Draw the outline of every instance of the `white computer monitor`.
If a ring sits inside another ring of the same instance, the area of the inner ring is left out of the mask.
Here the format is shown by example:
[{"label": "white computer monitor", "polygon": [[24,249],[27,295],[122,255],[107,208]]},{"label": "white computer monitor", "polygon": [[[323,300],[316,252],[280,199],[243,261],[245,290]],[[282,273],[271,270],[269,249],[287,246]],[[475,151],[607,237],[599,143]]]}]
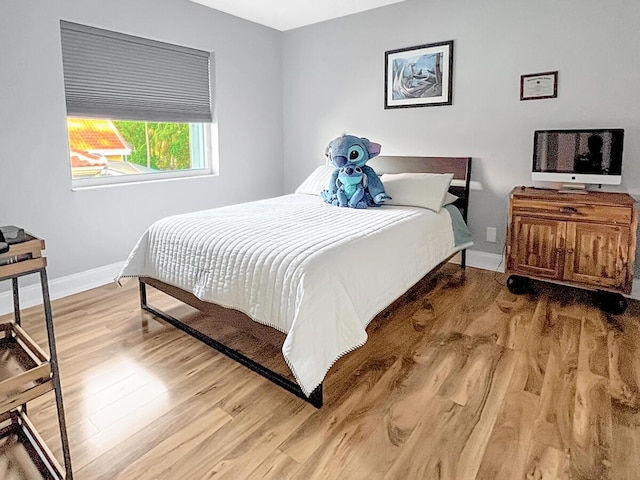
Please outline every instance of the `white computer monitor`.
[{"label": "white computer monitor", "polygon": [[534,132],[534,145],[533,154],[532,177],[534,184],[542,182],[563,188],[585,188],[589,185],[619,185],[622,180],[622,158],[624,134],[624,129],[575,129],[571,130],[539,130]]}]

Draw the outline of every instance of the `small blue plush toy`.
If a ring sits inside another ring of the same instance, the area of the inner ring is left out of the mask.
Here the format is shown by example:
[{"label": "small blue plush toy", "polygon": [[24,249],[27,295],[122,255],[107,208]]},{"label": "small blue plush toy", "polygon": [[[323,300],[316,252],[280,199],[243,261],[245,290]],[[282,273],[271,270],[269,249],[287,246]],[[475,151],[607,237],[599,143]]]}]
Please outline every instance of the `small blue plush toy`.
[{"label": "small blue plush toy", "polygon": [[[347,166],[339,169],[337,183],[337,204],[342,207],[361,208],[367,208],[367,201],[365,198],[365,190],[364,179],[366,179],[361,168],[356,166]],[[334,205],[336,204],[334,200]]]},{"label": "small blue plush toy", "polygon": [[[364,190],[364,197],[353,205],[363,201],[369,206],[381,206],[385,200],[391,199],[385,192],[383,184],[371,166],[365,165],[368,160],[378,155],[381,150],[381,145],[370,141],[367,138],[344,134],[329,143],[325,150],[325,154],[330,160],[335,169],[331,178],[327,189],[321,192],[322,197],[327,204],[340,205],[340,200],[338,196],[339,185],[338,180],[340,169],[344,167],[360,167],[363,174],[362,186]],[[359,208],[367,208],[361,206]]]}]

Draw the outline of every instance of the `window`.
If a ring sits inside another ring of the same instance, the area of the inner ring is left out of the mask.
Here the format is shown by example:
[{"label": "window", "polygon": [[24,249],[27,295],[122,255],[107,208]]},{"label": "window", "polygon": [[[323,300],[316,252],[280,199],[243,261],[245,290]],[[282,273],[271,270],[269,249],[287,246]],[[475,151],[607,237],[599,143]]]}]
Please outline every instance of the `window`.
[{"label": "window", "polygon": [[61,33],[72,183],[74,187],[79,186],[207,174],[212,173],[212,120],[210,74],[210,53],[202,51],[67,22],[61,20]]},{"label": "window", "polygon": [[68,117],[67,122],[69,141],[72,178],[77,186],[82,185],[82,181],[93,180],[91,184],[100,183],[114,183],[115,179],[111,178],[98,181],[96,177],[109,177],[129,175],[148,175],[144,178],[160,178],[151,174],[165,173],[173,177],[180,175],[192,175],[196,173],[209,173],[206,151],[207,140],[205,123],[149,122],[89,118]]}]

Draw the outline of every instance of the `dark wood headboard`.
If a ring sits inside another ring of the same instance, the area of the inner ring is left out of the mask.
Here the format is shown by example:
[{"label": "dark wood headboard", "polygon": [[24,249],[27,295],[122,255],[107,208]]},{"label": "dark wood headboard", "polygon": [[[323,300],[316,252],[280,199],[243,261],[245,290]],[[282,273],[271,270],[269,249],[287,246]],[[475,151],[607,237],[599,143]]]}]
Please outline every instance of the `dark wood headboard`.
[{"label": "dark wood headboard", "polygon": [[425,157],[391,156],[378,156],[366,163],[373,168],[379,176],[385,173],[453,173],[453,180],[449,190],[452,194],[456,195],[459,199],[454,203],[460,210],[466,223],[467,216],[470,186],[471,168],[471,157]]}]

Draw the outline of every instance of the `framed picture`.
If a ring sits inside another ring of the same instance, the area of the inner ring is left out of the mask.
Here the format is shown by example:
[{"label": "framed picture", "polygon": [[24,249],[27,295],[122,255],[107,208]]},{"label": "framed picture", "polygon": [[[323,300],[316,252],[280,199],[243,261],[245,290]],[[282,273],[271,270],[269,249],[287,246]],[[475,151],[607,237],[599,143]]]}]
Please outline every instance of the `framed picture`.
[{"label": "framed picture", "polygon": [[452,105],[453,42],[449,41],[393,50],[385,52],[385,109],[446,105]]},{"label": "framed picture", "polygon": [[548,72],[532,74],[521,75],[520,86],[520,100],[529,100],[551,98],[557,98],[558,76],[558,71]]}]

